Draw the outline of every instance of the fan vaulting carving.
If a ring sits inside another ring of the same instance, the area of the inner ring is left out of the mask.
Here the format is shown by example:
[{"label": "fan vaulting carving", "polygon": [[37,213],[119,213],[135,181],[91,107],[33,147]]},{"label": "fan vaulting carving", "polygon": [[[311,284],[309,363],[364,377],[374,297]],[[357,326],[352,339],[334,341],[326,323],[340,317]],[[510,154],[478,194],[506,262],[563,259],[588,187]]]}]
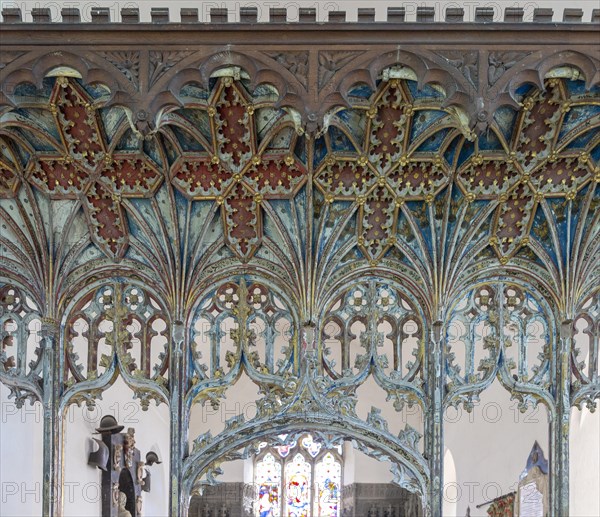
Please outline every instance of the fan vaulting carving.
[{"label": "fan vaulting carving", "polygon": [[127,227],[120,201],[123,196],[150,196],[163,179],[154,164],[143,153],[118,151],[108,144],[98,108],[89,94],[74,81],[59,77],[51,93],[48,107],[54,118],[60,136],[52,152],[38,152],[28,165],[25,176],[35,186],[53,198],[78,198],[85,210],[90,229],[91,238],[109,255],[116,258],[122,256],[127,245]]},{"label": "fan vaulting carving", "polygon": [[[292,197],[306,180],[306,170],[294,153],[296,138],[293,121],[281,111],[272,108],[273,102],[264,99],[255,106],[243,87],[227,78],[218,81],[208,101],[190,104],[189,108],[167,117],[165,148],[159,136],[148,137],[152,145],[152,158],[144,151],[151,145],[133,135],[121,110],[102,109],[102,98],[96,100],[73,79],[57,78],[47,105],[39,106],[51,111],[59,138],[51,139],[54,128],[34,127],[35,132],[45,132],[46,146],[32,141],[33,152],[23,177],[53,199],[79,199],[86,213],[92,239],[111,258],[124,256],[128,243],[128,225],[121,201],[128,197],[151,197],[163,180],[164,174],[170,174],[174,185],[193,200],[215,200],[222,208],[226,239],[241,258],[247,259],[255,253],[262,238],[261,205],[264,200]],[[10,145],[4,144],[4,158],[0,163],[0,197],[14,196],[19,181],[18,158],[11,156]],[[175,151],[177,157],[170,173],[166,164]],[[114,133],[107,136],[107,124]]]},{"label": "fan vaulting carving", "polygon": [[[489,238],[503,263],[528,241],[533,219],[541,199],[559,197],[571,199],[592,179],[598,180],[596,128],[600,120],[598,98],[575,90],[574,82],[551,78],[545,93],[529,87],[521,96],[522,109],[516,114],[507,108],[499,111],[488,133],[471,143],[464,137],[459,116],[444,105],[443,95],[429,87],[418,93],[409,81],[385,80],[366,98],[363,90],[352,91],[353,108],[335,114],[326,135],[326,155],[315,170],[315,185],[324,195],[326,202],[351,201],[359,208],[356,225],[358,246],[372,263],[381,259],[396,241],[400,205],[412,201],[431,202],[455,177],[467,200],[485,200],[497,203]],[[263,229],[261,204],[269,200],[292,198],[306,182],[307,170],[296,153],[298,139],[293,120],[266,98],[254,100],[240,83],[224,77],[216,82],[208,99],[187,103],[185,108],[164,116],[161,133],[148,138],[152,145],[135,140],[123,114],[101,108],[103,98],[95,99],[77,81],[63,77],[56,80],[47,105],[56,129],[42,126],[51,122],[44,118],[32,124],[35,109],[14,121],[25,128],[13,139],[3,139],[3,156],[0,162],[0,196],[14,197],[20,181],[20,159],[14,148],[25,135],[36,134],[22,177],[55,199],[79,199],[90,227],[90,237],[112,258],[122,257],[126,251],[129,230],[121,199],[131,197],[152,197],[167,174],[176,188],[192,200],[213,200],[220,204],[226,240],[239,257],[247,261],[260,245]],[[107,135],[107,124],[114,134]]]},{"label": "fan vaulting carving", "polygon": [[[385,458],[394,456],[395,479],[428,498],[436,483],[431,436],[424,455],[404,434],[394,435],[376,406],[365,419],[356,414],[356,388],[372,378],[397,411],[416,403],[428,416],[453,403],[471,407],[480,392],[497,377],[523,407],[543,402],[558,423],[572,403],[594,405],[598,395],[598,340],[593,333],[598,317],[600,109],[599,91],[580,80],[549,78],[543,90],[527,85],[515,90],[521,108],[504,107],[495,112],[489,130],[474,140],[459,110],[449,104],[441,88],[395,77],[351,86],[344,105],[330,112],[320,133],[301,134],[297,113],[278,107],[278,93],[270,86],[224,75],[201,84],[190,81],[175,89],[179,104],[168,107],[142,136],[126,110],[111,103],[108,88],[72,78],[45,78],[40,90],[29,84],[16,87],[16,107],[2,114],[0,169],[0,337],[2,341],[0,376],[19,401],[57,395],[62,408],[73,402],[89,402],[120,374],[146,406],[150,398],[171,403],[173,438],[183,441],[181,428],[195,403],[219,404],[228,388],[246,374],[261,392],[256,419],[233,418],[218,437],[198,436],[190,458],[176,464],[185,496],[204,472],[216,471],[226,448],[240,447],[239,436],[283,433],[289,425],[327,429],[356,431],[354,438],[366,448],[386,447]],[[40,322],[60,333],[59,378],[50,381],[42,365],[53,349],[34,327]],[[556,335],[564,320],[566,330],[583,334],[589,354]],[[566,396],[553,388],[559,374],[573,378]],[[566,375],[557,358],[573,358]],[[432,379],[441,379],[439,393],[432,392]],[[457,342],[466,343],[464,356],[457,353]]]},{"label": "fan vaulting carving", "polygon": [[532,89],[523,94],[522,108],[509,127],[506,123],[507,114],[505,110],[497,117],[489,138],[475,142],[475,152],[461,167],[458,173],[459,184],[470,199],[498,199],[499,205],[494,218],[491,242],[498,253],[502,262],[515,253],[519,247],[527,244],[534,216],[541,198],[558,197],[574,199],[578,191],[590,180],[600,181],[600,170],[590,154],[598,142],[593,130],[600,122],[599,101],[575,94],[572,98],[567,86],[563,80],[553,79],[548,82],[546,91],[542,92]]},{"label": "fan vaulting carving", "polygon": [[[368,104],[356,107],[356,113],[339,124],[353,148],[340,150],[335,134],[329,133],[329,153],[322,166],[317,170],[316,185],[324,192],[326,201],[343,200],[353,200],[359,207],[357,227],[358,243],[364,254],[373,261],[379,260],[396,240],[396,223],[398,216],[398,207],[407,200],[432,201],[434,197],[451,179],[450,167],[443,155],[443,150],[459,132],[457,122],[451,114],[441,108],[442,101],[438,98],[416,100],[406,83],[395,79],[381,85],[371,98]],[[432,151],[422,147],[426,141],[446,128],[454,128],[439,147]],[[355,141],[349,126],[358,123],[365,125],[361,139]],[[366,117],[366,123],[359,119]]]},{"label": "fan vaulting carving", "polygon": [[517,114],[507,107],[498,111],[488,132],[471,143],[463,131],[460,119],[453,110],[444,107],[444,98],[439,92],[429,87],[417,93],[409,81],[390,80],[382,83],[374,93],[363,87],[351,91],[352,109],[339,112],[334,116],[322,147],[327,154],[316,171],[315,185],[323,192],[325,202],[352,201],[358,208],[356,227],[358,245],[366,257],[375,263],[396,243],[399,207],[410,201],[433,202],[436,196],[455,179],[469,202],[477,200],[493,201],[497,206],[490,232],[490,241],[503,263],[528,241],[533,220],[541,198],[573,198],[590,180],[599,181],[597,128],[600,122],[600,101],[597,97],[577,91],[576,83],[551,78],[544,92],[526,86],[520,94],[522,108]]},{"label": "fan vaulting carving", "polygon": [[[293,122],[274,111],[258,110],[266,104],[253,105],[252,101],[239,84],[234,84],[231,78],[224,78],[218,82],[207,104],[204,108],[208,117],[209,138],[204,138],[194,131],[201,143],[204,151],[184,151],[173,167],[173,182],[186,195],[195,200],[215,200],[221,206],[227,239],[240,258],[246,259],[254,254],[262,238],[262,222],[261,203],[265,200],[292,197],[306,180],[306,170],[294,154],[295,135],[285,148],[278,147],[277,139],[282,131],[293,128]],[[256,119],[260,114],[264,134],[261,142],[258,135],[259,127]],[[175,124],[181,120],[178,116],[170,121]],[[182,115],[186,123],[191,123]]]}]

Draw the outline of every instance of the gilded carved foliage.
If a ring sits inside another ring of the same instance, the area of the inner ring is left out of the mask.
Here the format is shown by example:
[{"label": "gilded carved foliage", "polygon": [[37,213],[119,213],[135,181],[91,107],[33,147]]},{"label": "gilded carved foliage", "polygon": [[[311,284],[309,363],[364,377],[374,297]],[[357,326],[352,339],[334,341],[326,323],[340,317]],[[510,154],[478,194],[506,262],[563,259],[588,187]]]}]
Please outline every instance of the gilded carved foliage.
[{"label": "gilded carved foliage", "polygon": [[[585,92],[578,81],[550,78],[546,92],[526,87],[519,93],[522,107],[516,114],[507,109],[498,113],[491,131],[470,144],[456,112],[442,106],[445,98],[437,89],[426,87],[420,92],[413,80],[391,78],[380,82],[375,92],[363,85],[351,91],[352,108],[332,115],[327,133],[315,142],[315,165],[303,165],[305,140],[298,136],[292,117],[275,107],[273,90],[263,86],[251,95],[244,82],[225,77],[214,80],[211,93],[196,88],[185,86],[186,106],[165,116],[150,148],[126,127],[122,113],[102,107],[102,99],[74,79],[60,78],[51,83],[46,115],[39,117],[38,134],[43,122],[51,121],[44,146],[34,139],[28,155],[17,151],[24,136],[15,129],[24,126],[25,112],[6,125],[9,130],[2,138],[2,196],[15,200],[23,180],[48,197],[54,207],[57,201],[81,201],[92,238],[111,259],[124,256],[132,222],[136,221],[136,236],[150,203],[138,214],[136,200],[148,198],[154,207],[164,206],[170,194],[164,187],[163,174],[171,174],[169,184],[191,201],[212,200],[220,206],[225,241],[243,262],[256,256],[262,237],[263,203],[293,200],[301,190],[311,167],[315,168],[316,204],[340,205],[339,221],[356,233],[356,244],[371,266],[389,257],[429,283],[434,267],[424,255],[434,249],[427,226],[438,235],[451,235],[453,220],[478,221],[476,227],[489,232],[489,240],[504,265],[532,239],[542,244],[561,231],[560,207],[553,200],[575,201],[581,191],[594,200],[593,188],[597,179],[598,142],[594,132],[598,123],[598,101],[595,91]],[[534,242],[518,256],[528,260],[544,259],[541,248]],[[556,219],[533,223],[540,208],[554,211]],[[356,213],[355,231],[347,222],[347,213]],[[129,223],[123,206],[134,216]],[[481,223],[491,213],[488,224]]]},{"label": "gilded carved foliage", "polygon": [[[306,168],[295,153],[298,136],[292,119],[273,107],[273,91],[264,87],[255,104],[243,86],[227,78],[219,81],[208,101],[174,112],[163,120],[161,134],[142,139],[136,128],[130,128],[124,112],[116,108],[102,108],[105,97],[95,98],[74,79],[60,78],[55,81],[47,104],[40,102],[40,107],[49,111],[53,117],[40,119],[45,126],[37,128],[57,137],[46,142],[33,141],[34,154],[28,157],[24,172],[20,171],[23,158],[15,152],[13,139],[3,138],[0,159],[0,197],[14,197],[22,177],[53,200],[78,200],[83,207],[90,230],[90,237],[110,259],[119,259],[125,256],[129,245],[129,227],[123,200],[153,197],[163,182],[167,158],[175,161],[170,172],[173,185],[192,200],[212,200],[221,206],[226,240],[241,259],[247,260],[254,255],[262,240],[263,224],[262,204],[270,200],[291,199],[306,181]],[[14,128],[22,121],[14,120]]]},{"label": "gilded carved foliage", "polygon": [[[558,239],[570,239],[566,224],[587,245],[594,235],[581,232],[586,223],[577,221],[577,210],[588,214],[596,210],[585,199],[594,199],[598,175],[598,146],[599,102],[596,90],[585,92],[580,81],[548,79],[546,93],[529,86],[519,90],[522,107],[517,112],[507,107],[495,114],[493,128],[472,142],[460,129],[460,118],[442,108],[443,98],[438,99],[434,89],[425,90],[422,98],[408,102],[415,87],[411,81],[383,80],[374,94],[366,87],[357,88],[351,98],[354,108],[337,112],[323,138],[316,142],[317,169],[315,181],[318,193],[316,209],[331,221],[323,223],[323,238],[330,224],[339,229],[336,237],[347,244],[348,232],[355,227],[357,245],[372,266],[389,260],[409,265],[427,290],[429,285],[460,285],[460,274],[476,275],[476,260],[493,261],[488,252],[488,242],[502,265],[517,257],[534,262],[540,260],[547,264],[548,289],[559,293],[564,288],[551,277],[561,274],[562,261],[570,260],[571,249],[562,249]],[[409,94],[401,99],[393,94],[398,83]],[[331,256],[336,262],[350,265],[352,254],[348,252],[343,259]],[[387,127],[382,120],[386,109],[392,121]],[[586,259],[576,264],[583,269],[590,266]],[[457,242],[444,252],[444,243]]]}]

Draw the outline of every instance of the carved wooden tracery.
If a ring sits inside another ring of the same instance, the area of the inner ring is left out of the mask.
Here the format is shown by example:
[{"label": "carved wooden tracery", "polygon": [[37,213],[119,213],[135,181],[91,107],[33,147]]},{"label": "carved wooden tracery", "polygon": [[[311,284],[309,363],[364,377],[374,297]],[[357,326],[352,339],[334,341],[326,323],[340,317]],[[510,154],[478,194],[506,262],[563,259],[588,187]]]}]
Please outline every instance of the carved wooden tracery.
[{"label": "carved wooden tracery", "polygon": [[[519,31],[524,43],[513,49],[515,28],[505,34],[479,31],[505,42],[486,41],[480,49],[466,48],[455,29],[425,48],[416,43],[418,32],[385,29],[369,44],[372,32],[339,34],[335,48],[321,30],[298,29],[293,50],[266,34],[252,47],[241,38],[233,52],[199,32],[165,30],[167,50],[143,49],[135,41],[119,50],[94,49],[98,34],[58,55],[22,42],[13,25],[3,51],[0,145],[0,378],[17,398],[44,401],[47,436],[60,436],[62,413],[70,403],[89,403],[120,374],[146,407],[151,398],[171,406],[171,514],[185,513],[188,496],[206,481],[213,482],[223,461],[251,456],[253,444],[269,436],[310,431],[350,437],[360,450],[391,463],[396,482],[420,495],[429,514],[441,513],[442,451],[441,415],[446,406],[461,403],[468,408],[495,378],[525,407],[542,402],[551,414],[553,514],[568,514],[568,430],[571,405],[594,407],[600,395],[598,337],[600,269],[600,96],[597,51],[590,50],[591,30],[572,28],[568,45],[542,30],[544,46]],[[187,448],[187,422],[195,403],[218,403],[242,374],[251,378],[261,393],[255,418],[233,417],[219,435],[201,434]],[[375,406],[365,419],[356,414],[356,389],[372,377],[399,412],[407,402],[422,407],[426,434],[423,450],[419,433],[409,426],[396,435]],[[47,438],[45,494],[60,492],[60,444]],[[59,515],[60,495],[45,503],[45,513]],[[223,30],[212,37],[238,41],[237,31]],[[398,34],[408,43],[398,51]]]},{"label": "carved wooden tracery", "polygon": [[[73,387],[66,395],[74,394],[76,403],[80,397],[93,406],[93,395],[113,381],[116,373],[120,373],[141,400],[142,407],[148,408],[149,399],[154,398],[158,401],[167,401],[168,362],[170,333],[164,311],[148,292],[139,286],[116,283],[104,285],[82,298],[70,314],[66,323],[64,381],[66,387]],[[78,389],[87,385],[85,392]]]},{"label": "carved wooden tracery", "polygon": [[597,136],[598,102],[597,98],[588,96],[583,92],[569,91],[568,83],[559,79],[549,79],[546,84],[546,92],[534,91],[523,92],[521,103],[523,107],[515,120],[504,110],[498,113],[488,138],[477,140],[475,152],[459,171],[459,183],[468,197],[484,199],[499,198],[500,204],[494,217],[492,242],[502,262],[515,253],[518,247],[527,244],[531,227],[538,203],[548,197],[574,198],[579,190],[599,173],[589,153],[597,146]]},{"label": "carved wooden tracery", "polygon": [[[306,175],[304,167],[294,155],[296,138],[293,121],[283,111],[274,109],[268,99],[253,103],[243,89],[230,78],[224,78],[216,85],[207,106],[203,106],[208,122],[202,120],[200,114],[193,113],[192,103],[185,103],[190,108],[168,118],[167,122],[190,132],[193,138],[201,145],[200,149],[186,149],[173,167],[171,174],[175,185],[194,200],[215,199],[221,205],[227,240],[241,258],[246,259],[253,255],[260,243],[262,236],[262,213],[260,207],[263,200],[282,198],[293,195],[305,183]],[[209,134],[203,137],[202,130]]]},{"label": "carved wooden tracery", "polygon": [[[359,246],[368,259],[375,261],[383,257],[395,240],[398,206],[407,201],[430,201],[450,180],[449,166],[444,157],[444,150],[460,132],[458,120],[442,109],[441,95],[432,89],[427,89],[430,95],[415,101],[407,81],[392,80],[382,84],[366,105],[361,106],[356,99],[356,112],[339,112],[327,135],[328,153],[323,165],[318,170],[316,183],[323,191],[327,202],[338,200],[353,200],[359,207],[357,230]],[[434,140],[437,133],[449,128],[454,129],[444,136],[444,141],[433,149],[427,147],[428,139]],[[345,149],[343,138],[334,128],[339,128],[353,144],[351,149]],[[348,92],[350,99],[361,94],[361,90]],[[360,120],[366,116],[366,123]]]}]

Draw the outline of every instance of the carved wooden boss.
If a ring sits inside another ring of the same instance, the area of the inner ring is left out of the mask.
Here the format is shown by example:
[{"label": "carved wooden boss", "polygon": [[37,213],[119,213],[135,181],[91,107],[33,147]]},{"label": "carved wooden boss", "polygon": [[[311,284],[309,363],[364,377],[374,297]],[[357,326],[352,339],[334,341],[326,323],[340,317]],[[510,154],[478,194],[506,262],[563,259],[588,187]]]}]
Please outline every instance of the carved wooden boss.
[{"label": "carved wooden boss", "polygon": [[[392,462],[395,482],[419,495],[428,514],[441,515],[443,478],[443,411],[451,404],[472,408],[479,394],[497,379],[524,408],[541,402],[550,414],[549,503],[552,515],[568,515],[569,422],[571,406],[595,406],[600,390],[598,373],[600,309],[600,133],[598,9],[584,23],[579,9],[564,9],[562,24],[552,23],[552,10],[535,8],[532,22],[523,22],[523,9],[507,8],[501,23],[492,8],[477,8],[473,22],[463,22],[463,9],[447,9],[444,22],[435,22],[433,8],[418,8],[415,22],[407,22],[403,8],[389,8],[387,22],[374,22],[374,9],[359,9],[357,23],[344,23],[345,13],[330,12],[329,23],[315,24],[315,10],[299,9],[299,23],[289,23],[283,9],[270,9],[270,22],[257,24],[257,9],[242,8],[239,23],[227,23],[227,11],[212,9],[210,25],[198,22],[198,9],[182,9],[180,23],[168,23],[168,9],[151,9],[152,23],[140,23],[137,9],[122,9],[120,23],[110,23],[109,8],[92,8],[91,23],[83,23],[78,9],[63,9],[61,23],[52,23],[50,9],[33,9],[31,23],[23,23],[20,9],[5,8],[0,61],[0,377],[20,403],[27,399],[44,402],[44,515],[60,515],[63,414],[71,403],[93,403],[120,375],[146,409],[151,398],[170,407],[170,515],[185,514],[190,494],[217,477],[220,463],[266,438],[310,429],[353,438],[367,454]],[[239,414],[216,436],[188,437],[187,421],[196,404],[209,401],[215,406],[241,374],[248,375],[261,393],[256,416],[247,421]],[[399,412],[407,403],[421,406],[427,435],[422,453],[414,428],[393,434],[376,406],[364,420],[355,413],[357,387],[372,377]],[[113,460],[118,446],[126,447],[131,434],[102,434]],[[457,342],[464,343],[465,354],[454,354]]]}]

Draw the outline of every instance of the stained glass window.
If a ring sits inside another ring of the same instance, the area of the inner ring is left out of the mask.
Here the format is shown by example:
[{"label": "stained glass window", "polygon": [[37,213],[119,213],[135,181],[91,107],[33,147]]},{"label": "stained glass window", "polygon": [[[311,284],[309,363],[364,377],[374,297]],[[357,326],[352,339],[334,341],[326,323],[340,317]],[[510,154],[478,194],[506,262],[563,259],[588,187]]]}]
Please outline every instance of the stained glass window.
[{"label": "stained glass window", "polygon": [[314,515],[321,517],[339,517],[341,481],[341,463],[330,453],[326,453],[324,457],[316,464],[315,471],[315,504]]},{"label": "stained glass window", "polygon": [[[255,517],[340,517],[340,495],[342,476],[341,444],[330,445],[328,450],[320,441],[314,439],[309,433],[283,445],[267,446],[265,441],[259,444],[259,450],[255,465],[255,482],[257,489],[257,498],[255,502]],[[288,436],[280,435],[280,440],[285,441]]]},{"label": "stained glass window", "polygon": [[290,451],[296,447],[296,441],[294,441],[288,445],[280,446],[276,447],[277,450],[280,456],[283,458],[287,457],[289,455]]},{"label": "stained glass window", "polygon": [[258,489],[257,510],[256,515],[259,517],[278,517],[281,515],[280,510],[280,498],[281,476],[282,467],[280,462],[276,460],[272,453],[267,453],[263,459],[256,464],[255,479]]},{"label": "stained glass window", "polygon": [[302,440],[302,444],[305,449],[310,453],[312,457],[316,457],[319,452],[321,448],[321,444],[318,442],[313,440],[312,436],[308,435]]},{"label": "stained glass window", "polygon": [[285,517],[309,517],[310,510],[311,488],[311,464],[300,454],[296,454],[291,462],[287,464],[285,468],[286,484],[286,495],[285,493],[286,506]]}]

